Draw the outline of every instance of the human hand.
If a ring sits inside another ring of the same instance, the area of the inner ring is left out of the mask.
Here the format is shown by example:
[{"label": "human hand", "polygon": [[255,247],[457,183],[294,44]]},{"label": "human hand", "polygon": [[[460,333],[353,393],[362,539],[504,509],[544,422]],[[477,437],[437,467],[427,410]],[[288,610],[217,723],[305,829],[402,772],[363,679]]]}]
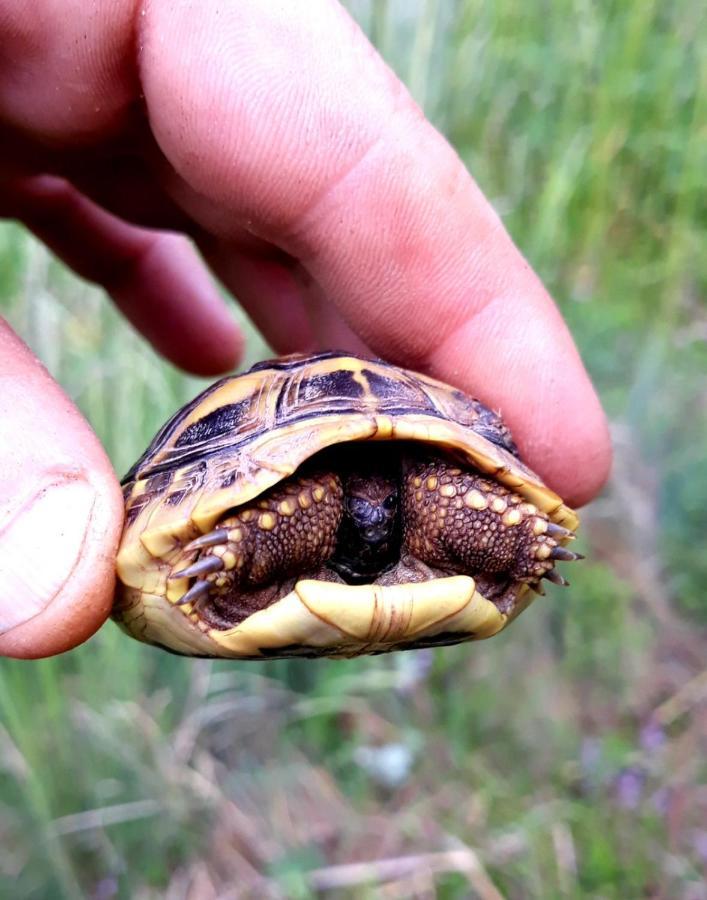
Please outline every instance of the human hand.
[{"label": "human hand", "polygon": [[[231,289],[278,353],[327,347],[363,349],[453,383],[503,412],[527,462],[570,502],[581,504],[596,494],[608,474],[610,449],[604,415],[558,311],[454,152],[427,121],[351,20],[333,0],[313,0],[305,5],[246,0],[237,4],[148,2],[32,4],[0,0],[0,114],[1,214],[21,219],[77,272],[103,285],[126,315],[167,358],[197,374],[217,374],[237,364],[243,341],[190,244],[167,230],[189,233],[218,277]],[[85,640],[108,616],[113,592],[114,556],[122,522],[122,499],[110,464],[85,420],[7,326],[0,331],[3,385],[0,569],[0,653],[30,658],[60,652]]]}]

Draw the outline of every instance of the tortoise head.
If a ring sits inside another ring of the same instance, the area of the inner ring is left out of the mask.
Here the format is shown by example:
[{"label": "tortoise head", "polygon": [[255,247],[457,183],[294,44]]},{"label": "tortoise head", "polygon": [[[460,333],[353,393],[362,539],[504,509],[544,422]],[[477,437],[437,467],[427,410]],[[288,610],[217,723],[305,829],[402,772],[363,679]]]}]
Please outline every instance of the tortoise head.
[{"label": "tortoise head", "polygon": [[398,510],[398,485],[396,480],[382,475],[352,473],[345,481],[345,514],[362,541],[371,544],[378,544],[391,538],[396,526]]}]

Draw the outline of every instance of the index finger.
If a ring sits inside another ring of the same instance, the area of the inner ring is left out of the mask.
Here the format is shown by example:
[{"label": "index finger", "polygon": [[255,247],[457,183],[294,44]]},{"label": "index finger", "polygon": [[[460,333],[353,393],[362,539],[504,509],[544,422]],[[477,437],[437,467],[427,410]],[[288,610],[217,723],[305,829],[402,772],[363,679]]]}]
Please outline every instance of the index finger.
[{"label": "index finger", "polygon": [[[240,236],[244,227],[299,259],[306,276],[335,303],[350,326],[374,351],[393,361],[426,370],[469,391],[503,413],[528,463],[570,502],[583,503],[594,495],[605,481],[611,458],[605,417],[569,333],[554,304],[451,147],[424,118],[408,94],[339,5],[323,0],[308,5],[306,18],[294,7],[252,1],[228,8],[209,0],[197,20],[187,8],[153,2],[143,33],[142,77],[155,136],[182,181],[172,189],[226,239]],[[232,219],[215,218],[203,200],[233,213]]]}]

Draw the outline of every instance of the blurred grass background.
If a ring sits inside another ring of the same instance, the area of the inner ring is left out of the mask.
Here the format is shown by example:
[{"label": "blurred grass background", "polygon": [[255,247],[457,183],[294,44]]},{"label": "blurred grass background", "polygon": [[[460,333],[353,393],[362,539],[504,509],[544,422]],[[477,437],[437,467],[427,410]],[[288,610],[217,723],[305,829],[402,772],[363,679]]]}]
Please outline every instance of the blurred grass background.
[{"label": "blurred grass background", "polygon": [[[452,141],[561,305],[611,417],[617,459],[612,483],[585,515],[582,544],[589,560],[573,570],[570,591],[552,591],[509,631],[487,643],[350,662],[272,662],[261,665],[182,660],[127,640],[111,624],[75,653],[33,664],[4,660],[0,666],[0,895],[10,897],[172,898],[309,897],[707,898],[707,670],[706,666],[707,396],[705,182],[707,167],[707,35],[703,2],[688,0],[672,4],[573,0],[528,4],[515,0],[352,0],[349,7],[434,121]],[[156,358],[95,290],[75,280],[16,225],[0,226],[0,301],[4,313],[82,408],[104,442],[119,473],[128,467],[167,416],[201,387]],[[253,334],[248,364],[267,352]]]}]

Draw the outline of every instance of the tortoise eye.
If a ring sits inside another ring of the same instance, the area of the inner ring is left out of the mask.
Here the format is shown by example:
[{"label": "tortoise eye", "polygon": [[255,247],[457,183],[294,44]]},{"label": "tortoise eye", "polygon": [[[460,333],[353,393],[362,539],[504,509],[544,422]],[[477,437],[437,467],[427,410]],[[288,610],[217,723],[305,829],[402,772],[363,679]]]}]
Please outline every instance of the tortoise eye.
[{"label": "tortoise eye", "polygon": [[396,507],[397,503],[397,497],[396,493],[392,493],[386,497],[383,503],[383,507],[387,510],[392,510]]}]

